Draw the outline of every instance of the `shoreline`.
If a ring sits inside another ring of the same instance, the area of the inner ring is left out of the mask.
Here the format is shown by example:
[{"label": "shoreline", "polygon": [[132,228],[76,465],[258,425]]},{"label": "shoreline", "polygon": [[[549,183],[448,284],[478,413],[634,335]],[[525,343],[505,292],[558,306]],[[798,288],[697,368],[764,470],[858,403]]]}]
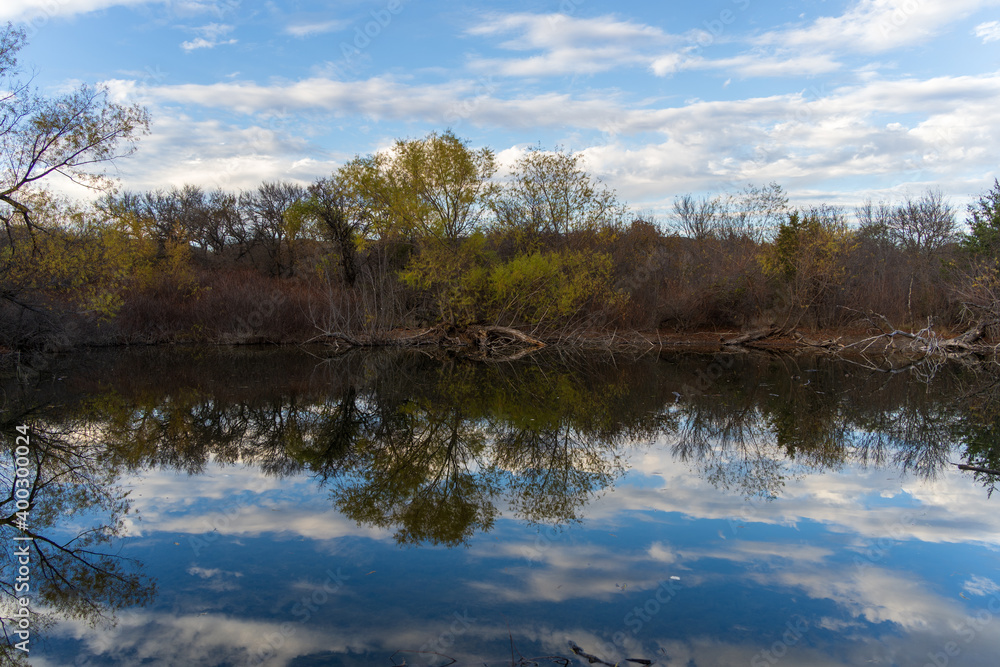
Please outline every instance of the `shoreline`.
[{"label": "shoreline", "polygon": [[705,354],[745,353],[751,351],[794,354],[808,352],[833,356],[873,357],[885,360],[919,361],[925,359],[995,359],[1000,351],[1000,343],[988,343],[980,330],[976,336],[968,332],[947,336],[931,331],[924,335],[903,331],[888,332],[861,328],[802,332],[798,330],[785,332],[772,328],[757,331],[721,330],[688,332],[575,330],[571,332],[552,332],[538,336],[512,327],[474,325],[460,329],[438,326],[423,329],[397,328],[366,337],[338,332],[328,332],[306,340],[275,340],[264,337],[245,337],[240,340],[175,340],[77,343],[66,346],[49,346],[33,351],[0,350],[0,366],[19,366],[23,357],[28,366],[35,366],[34,360],[89,349],[164,348],[177,347],[190,348],[297,347],[323,350],[339,355],[355,349],[404,348],[436,349],[474,360],[511,361],[526,357],[544,348],[620,352],[672,351]]}]

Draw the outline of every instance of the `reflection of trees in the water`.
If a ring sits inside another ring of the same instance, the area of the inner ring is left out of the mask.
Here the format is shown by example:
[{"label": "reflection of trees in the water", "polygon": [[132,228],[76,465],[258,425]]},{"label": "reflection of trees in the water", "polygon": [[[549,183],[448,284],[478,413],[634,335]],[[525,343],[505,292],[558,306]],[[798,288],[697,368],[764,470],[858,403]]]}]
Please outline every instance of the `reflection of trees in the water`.
[{"label": "reflection of trees in the water", "polygon": [[626,445],[666,437],[678,459],[691,463],[712,483],[748,495],[776,496],[789,476],[854,464],[898,467],[909,473],[928,477],[942,468],[956,438],[976,461],[996,461],[986,423],[995,424],[999,401],[972,390],[984,382],[965,367],[946,367],[927,381],[905,373],[884,373],[824,357],[738,356],[729,359],[718,378],[694,392],[710,358],[691,354],[633,360],[605,356],[546,354],[513,363],[473,363],[406,350],[380,353],[352,353],[322,362],[293,350],[208,355],[150,352],[102,360],[74,386],[87,398],[52,403],[66,406],[50,418],[75,420],[108,444],[108,455],[117,467],[165,466],[196,473],[210,463],[255,465],[269,475],[312,473],[331,494],[332,502],[346,515],[365,524],[394,529],[400,542],[460,544],[477,531],[488,530],[502,510],[535,522],[557,523],[577,520],[589,499],[608,488],[626,469],[621,457]]},{"label": "reflection of trees in the water", "polygon": [[[847,464],[878,467],[890,466],[918,477],[931,478],[946,466],[955,443],[966,443],[966,449],[983,434],[984,417],[974,412],[985,403],[966,400],[969,395],[980,394],[983,381],[970,366],[945,367],[929,378],[905,372],[885,372],[826,357],[811,358],[804,364],[791,357],[770,356],[751,364],[737,364],[731,373],[724,374],[703,391],[683,396],[676,407],[679,429],[670,438],[678,458],[696,463],[713,483],[748,495],[777,496],[787,477],[806,471],[837,470]],[[994,422],[1000,412],[1000,402],[995,397],[991,407]],[[994,439],[985,449],[996,452],[1000,447]]]},{"label": "reflection of trees in the water", "polygon": [[[940,471],[958,446],[966,463],[995,470],[1000,468],[1000,385],[995,374],[968,366],[945,366],[930,378],[882,372],[823,357],[740,356],[730,359],[716,379],[695,391],[711,358],[691,354],[627,360],[608,356],[544,355],[514,363],[472,363],[410,351],[346,355],[323,362],[291,350],[204,355],[155,351],[83,358],[82,368],[62,370],[66,381],[46,383],[28,393],[11,385],[0,387],[6,397],[0,483],[12,486],[13,427],[22,420],[32,425],[33,489],[31,516],[34,608],[50,616],[32,618],[32,629],[40,631],[51,618],[74,617],[98,623],[124,606],[147,603],[154,591],[135,563],[117,556],[112,545],[122,535],[129,504],[117,481],[123,472],[162,466],[197,474],[210,463],[254,465],[268,475],[312,474],[344,514],[362,523],[394,530],[400,543],[461,544],[478,531],[488,531],[503,510],[531,522],[559,523],[581,519],[587,501],[610,487],[625,470],[624,453],[635,444],[665,438],[677,459],[697,467],[711,483],[749,495],[776,496],[789,476],[856,465],[896,468],[926,478]],[[0,620],[9,639],[15,523],[12,496],[0,502],[0,539],[5,549],[0,587]],[[16,659],[8,642],[0,659]],[[26,413],[14,404],[45,406]],[[991,491],[994,477],[978,475]]]},{"label": "reflection of trees in the water", "polygon": [[[1000,470],[1000,377],[988,376],[969,384],[962,394],[961,403],[964,408],[950,426],[955,441],[961,443],[963,450],[963,459],[967,464],[983,469],[995,471]],[[978,472],[974,476],[981,481],[991,495],[996,488],[1000,476]]]},{"label": "reflection of trees in the water", "polygon": [[609,357],[488,365],[401,351],[382,354],[350,354],[298,371],[303,374],[289,379],[290,365],[276,364],[270,376],[255,375],[258,384],[207,381],[214,369],[192,384],[192,377],[180,371],[181,385],[158,373],[155,385],[98,391],[81,409],[98,421],[119,462],[138,468],[157,464],[197,473],[211,460],[221,463],[251,463],[269,474],[313,473],[330,492],[334,503],[346,516],[370,525],[395,529],[399,542],[459,544],[479,530],[488,530],[503,506],[528,521],[565,522],[579,518],[579,509],[625,471],[618,455],[625,442],[652,438],[660,431],[664,389],[656,376],[656,364],[629,368]]},{"label": "reflection of trees in the water", "polygon": [[[116,611],[126,607],[146,604],[154,597],[155,585],[141,573],[141,565],[118,554],[116,543],[123,536],[131,502],[117,482],[120,471],[107,463],[104,449],[85,423],[68,420],[55,424],[42,419],[32,419],[27,457],[27,525],[23,530],[18,525],[14,492],[16,424],[10,411],[0,427],[5,446],[0,457],[0,486],[6,494],[0,502],[0,546],[4,553],[0,567],[0,622],[5,638],[0,654],[2,661],[16,664],[26,656],[13,646],[24,639],[13,634],[19,627],[14,615],[20,597],[30,599],[30,636],[28,648],[36,645],[40,632],[57,619],[76,619],[94,625],[114,622]],[[21,558],[14,550],[22,550],[27,544],[29,579],[18,578]],[[14,537],[31,537],[31,541],[15,541]],[[17,587],[26,583],[30,588]]]}]

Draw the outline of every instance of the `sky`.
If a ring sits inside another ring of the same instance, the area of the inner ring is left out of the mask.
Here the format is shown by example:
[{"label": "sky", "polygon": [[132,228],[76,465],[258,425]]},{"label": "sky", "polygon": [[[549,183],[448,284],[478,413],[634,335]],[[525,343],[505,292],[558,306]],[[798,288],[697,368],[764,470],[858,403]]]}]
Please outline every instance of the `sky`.
[{"label": "sky", "polygon": [[586,167],[636,210],[666,215],[676,195],[732,193],[748,184],[779,183],[799,206],[822,203],[851,207],[868,198],[895,201],[939,187],[959,212],[1000,174],[1000,0],[924,0],[636,2],[614,3],[597,0],[499,1],[473,4],[418,0],[350,0],[345,2],[224,0],[2,0],[0,19],[25,27],[30,41],[20,56],[42,93],[58,94],[84,82],[104,84],[117,102],[140,102],[150,110],[153,122],[136,155],[114,167],[125,189],[142,190],[192,184],[236,190],[279,178],[308,183],[355,157],[390,147],[395,140],[451,130],[475,147],[489,146],[506,166],[531,146],[581,153]]}]

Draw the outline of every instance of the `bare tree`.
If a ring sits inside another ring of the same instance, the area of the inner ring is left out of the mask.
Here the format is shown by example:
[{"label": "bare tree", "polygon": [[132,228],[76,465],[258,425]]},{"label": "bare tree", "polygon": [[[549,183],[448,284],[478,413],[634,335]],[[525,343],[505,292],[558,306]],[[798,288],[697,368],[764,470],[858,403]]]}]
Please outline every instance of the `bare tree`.
[{"label": "bare tree", "polygon": [[676,218],[676,225],[680,232],[691,238],[701,240],[713,236],[717,233],[717,226],[721,205],[721,199],[704,197],[696,200],[690,193],[675,199],[673,207]]},{"label": "bare tree", "polygon": [[909,198],[894,208],[888,223],[889,238],[898,246],[905,250],[925,255],[929,255],[958,240],[958,230],[953,208],[944,198],[940,190],[928,190],[917,199]]},{"label": "bare tree", "polygon": [[299,226],[288,214],[292,207],[305,196],[305,189],[294,183],[277,181],[264,183],[254,190],[242,192],[239,198],[239,204],[247,220],[252,226],[256,241],[265,248],[272,263],[272,271],[278,275],[286,274],[293,275],[295,266],[295,255],[294,248]]},{"label": "bare tree", "polygon": [[13,243],[17,224],[30,232],[38,226],[23,192],[55,173],[92,188],[107,185],[107,178],[101,169],[119,158],[134,153],[136,138],[148,130],[148,112],[138,105],[124,106],[110,102],[106,89],[84,85],[67,94],[49,99],[38,96],[29,83],[19,79],[18,53],[26,41],[25,33],[9,24],[0,34],[0,92],[0,136],[0,214],[9,242]]}]

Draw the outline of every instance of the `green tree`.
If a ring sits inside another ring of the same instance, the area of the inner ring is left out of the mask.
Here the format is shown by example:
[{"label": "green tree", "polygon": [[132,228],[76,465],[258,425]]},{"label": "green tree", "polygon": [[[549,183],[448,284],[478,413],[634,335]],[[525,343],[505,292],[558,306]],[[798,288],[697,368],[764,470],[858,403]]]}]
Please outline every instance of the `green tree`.
[{"label": "green tree", "polygon": [[512,235],[523,248],[536,249],[541,238],[565,240],[572,232],[589,231],[620,227],[626,212],[625,206],[618,201],[614,190],[607,188],[583,169],[581,155],[559,150],[552,152],[532,147],[517,161],[505,186],[495,190],[491,205],[495,221],[500,230]]},{"label": "green tree", "polygon": [[494,155],[489,149],[472,150],[466,142],[449,131],[440,135],[433,133],[422,139],[397,141],[392,150],[354,159],[340,171],[341,179],[371,210],[376,230],[383,238],[398,235],[435,240],[453,244],[475,231],[480,223],[489,182],[496,170]]},{"label": "green tree", "polygon": [[372,229],[382,241],[406,239],[414,251],[401,275],[403,281],[430,296],[435,317],[453,324],[466,324],[476,319],[475,305],[480,267],[486,262],[481,224],[490,181],[496,169],[493,153],[488,149],[474,150],[450,131],[440,135],[433,133],[423,139],[398,141],[392,150],[354,159],[339,172],[339,179],[361,206],[367,208]]},{"label": "green tree", "polygon": [[994,178],[994,185],[992,189],[980,195],[976,202],[969,204],[967,210],[968,214],[967,221],[971,232],[962,236],[962,244],[965,249],[977,256],[995,258],[1000,254],[1000,181]]},{"label": "green tree", "polygon": [[450,242],[454,242],[472,233],[479,225],[484,208],[484,195],[489,181],[497,170],[492,150],[485,148],[475,151],[469,148],[468,142],[448,131],[441,135],[434,133],[422,140],[398,141],[395,148],[396,156],[393,166],[396,182],[403,186],[405,196],[416,214],[413,218],[418,230],[425,235]]},{"label": "green tree", "polygon": [[806,212],[794,211],[780,224],[774,241],[761,255],[762,268],[766,274],[777,280],[784,293],[786,310],[783,327],[794,327],[811,308],[816,315],[817,325],[820,316],[816,308],[843,279],[845,274],[844,254],[853,246],[853,233],[848,229],[842,214],[836,209],[823,206]]}]

